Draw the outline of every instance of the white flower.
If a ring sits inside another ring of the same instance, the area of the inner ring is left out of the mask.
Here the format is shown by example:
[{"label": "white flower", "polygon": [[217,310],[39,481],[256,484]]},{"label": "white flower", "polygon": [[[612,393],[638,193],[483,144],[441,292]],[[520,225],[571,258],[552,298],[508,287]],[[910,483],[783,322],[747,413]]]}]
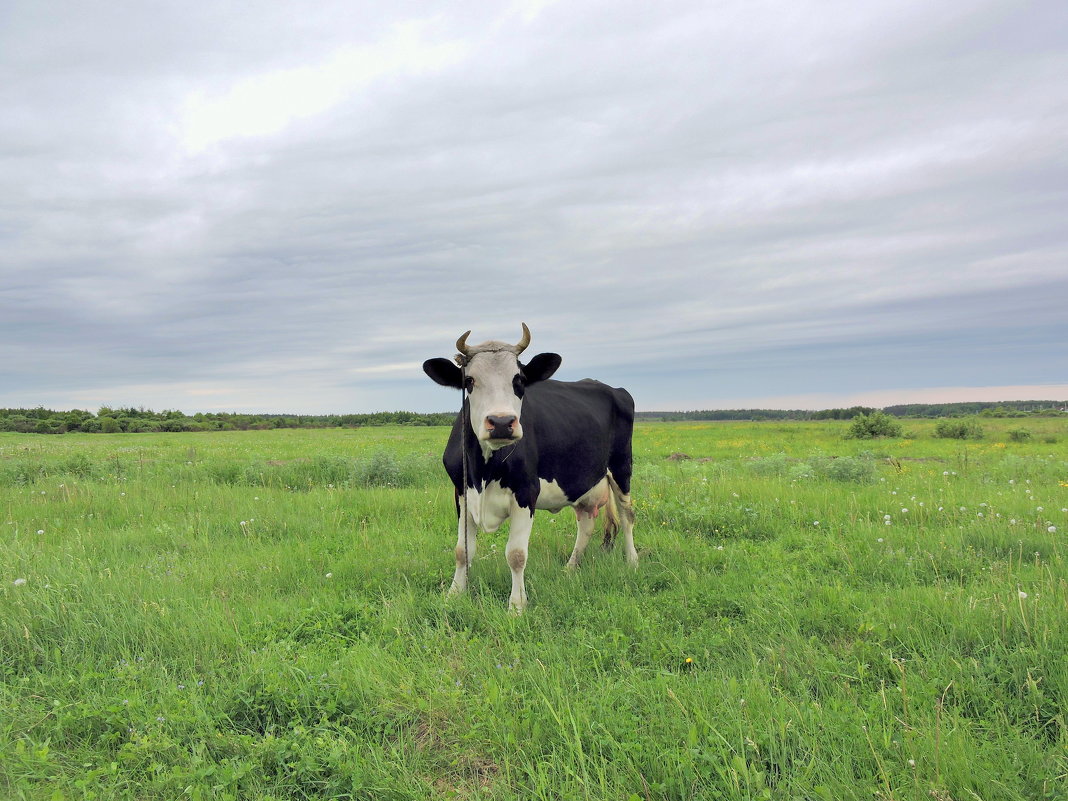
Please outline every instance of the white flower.
[{"label": "white flower", "polygon": [[1021,590],[1022,591],[1018,591],[1018,595],[1020,599],[1025,599],[1029,596],[1028,595],[1027,593]]},{"label": "white flower", "polygon": [[325,578],[329,579],[332,578],[332,572],[329,572],[325,574]]},{"label": "white flower", "polygon": [[943,474],[943,476],[949,476],[949,471],[944,471]]},{"label": "white flower", "polygon": [[1010,479],[1008,483],[1011,485],[1015,484],[1015,480],[1014,479]]},{"label": "white flower", "polygon": [[13,581],[13,586],[21,586],[27,584],[27,579],[23,578],[18,578]]},{"label": "white flower", "polygon": [[906,508],[902,508],[901,511],[903,514],[908,513],[908,509]]},{"label": "white flower", "polygon": [[246,526],[248,525],[248,521],[243,520],[241,521],[240,522],[240,526]]},{"label": "white flower", "polygon": [[916,764],[915,760],[910,758],[908,761],[909,766],[914,768]]},{"label": "white flower", "polygon": [[42,529],[39,529],[37,532],[38,535],[42,535],[46,532]]},{"label": "white flower", "polygon": [[882,543],[884,542],[884,538],[881,537],[877,539],[877,542]]},{"label": "white flower", "polygon": [[885,520],[889,520],[891,519],[891,515],[889,514],[884,514],[883,519]]},{"label": "white flower", "polygon": [[818,520],[816,521],[814,521],[813,525],[818,526],[820,524]]},{"label": "white flower", "polygon": [[887,519],[883,521],[886,526],[892,525],[892,521],[888,519]]},{"label": "white flower", "polygon": [[1040,506],[1035,508],[1038,513],[1044,511],[1044,508]]},{"label": "white flower", "polygon": [[1050,533],[1056,533],[1057,529],[1055,525],[1052,525],[1048,526],[1047,531]]},{"label": "white flower", "polygon": [[1015,525],[1017,522],[1018,521],[1014,518],[1011,518],[1009,522],[1010,522],[1011,525]]}]

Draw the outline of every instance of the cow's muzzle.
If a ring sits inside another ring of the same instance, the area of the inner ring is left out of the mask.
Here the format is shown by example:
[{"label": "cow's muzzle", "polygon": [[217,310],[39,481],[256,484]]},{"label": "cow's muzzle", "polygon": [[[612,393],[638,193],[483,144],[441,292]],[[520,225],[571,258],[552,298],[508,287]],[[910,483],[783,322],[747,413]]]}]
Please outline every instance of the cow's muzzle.
[{"label": "cow's muzzle", "polygon": [[518,425],[518,418],[514,415],[498,416],[490,415],[485,418],[485,425],[490,439],[513,439]]}]

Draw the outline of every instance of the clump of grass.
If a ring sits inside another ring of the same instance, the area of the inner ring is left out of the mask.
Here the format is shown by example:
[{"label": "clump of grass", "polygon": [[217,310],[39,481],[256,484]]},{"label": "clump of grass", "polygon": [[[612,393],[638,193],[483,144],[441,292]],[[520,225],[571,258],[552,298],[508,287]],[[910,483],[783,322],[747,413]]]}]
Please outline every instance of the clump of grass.
[{"label": "clump of grass", "polygon": [[851,439],[898,438],[902,436],[902,425],[889,414],[878,410],[868,414],[861,413],[854,417],[847,431],[846,438]]},{"label": "clump of grass", "polygon": [[952,419],[942,419],[935,425],[934,434],[936,438],[950,439],[975,440],[983,439],[984,435],[983,428],[975,421]]}]

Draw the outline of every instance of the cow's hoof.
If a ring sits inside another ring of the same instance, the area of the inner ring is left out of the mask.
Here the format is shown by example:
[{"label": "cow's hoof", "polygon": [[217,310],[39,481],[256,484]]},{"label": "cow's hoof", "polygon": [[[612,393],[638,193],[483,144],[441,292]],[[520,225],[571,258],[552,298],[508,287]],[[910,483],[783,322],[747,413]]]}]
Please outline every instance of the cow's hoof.
[{"label": "cow's hoof", "polygon": [[574,561],[568,561],[563,568],[566,573],[572,573],[576,571],[579,567],[579,563]]},{"label": "cow's hoof", "polygon": [[509,611],[512,615],[521,616],[525,611],[528,603],[524,600],[519,602],[509,600]]},{"label": "cow's hoof", "polygon": [[464,588],[460,587],[454,582],[446,592],[445,595],[447,599],[451,599],[463,594]]}]

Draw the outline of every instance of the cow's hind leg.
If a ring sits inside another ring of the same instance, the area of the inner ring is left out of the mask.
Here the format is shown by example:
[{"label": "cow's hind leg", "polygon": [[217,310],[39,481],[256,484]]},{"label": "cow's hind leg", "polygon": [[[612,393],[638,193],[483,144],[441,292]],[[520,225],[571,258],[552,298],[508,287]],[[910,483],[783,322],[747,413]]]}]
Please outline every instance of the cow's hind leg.
[{"label": "cow's hind leg", "polygon": [[455,560],[456,566],[452,584],[448,592],[449,597],[465,592],[467,586],[467,578],[470,565],[474,560],[476,551],[476,525],[468,512],[466,499],[460,498],[458,502],[459,517],[458,522],[458,538],[455,550]]},{"label": "cow's hind leg", "polygon": [[594,530],[595,524],[595,516],[588,511],[576,508],[577,526],[577,535],[573,551],[566,565],[567,570],[577,568]]},{"label": "cow's hind leg", "polygon": [[625,557],[628,563],[635,568],[638,564],[638,556],[634,545],[633,530],[635,519],[635,514],[632,500],[629,492],[625,492],[615,480],[614,477],[610,476],[611,487],[619,512],[619,525],[623,535]]}]

